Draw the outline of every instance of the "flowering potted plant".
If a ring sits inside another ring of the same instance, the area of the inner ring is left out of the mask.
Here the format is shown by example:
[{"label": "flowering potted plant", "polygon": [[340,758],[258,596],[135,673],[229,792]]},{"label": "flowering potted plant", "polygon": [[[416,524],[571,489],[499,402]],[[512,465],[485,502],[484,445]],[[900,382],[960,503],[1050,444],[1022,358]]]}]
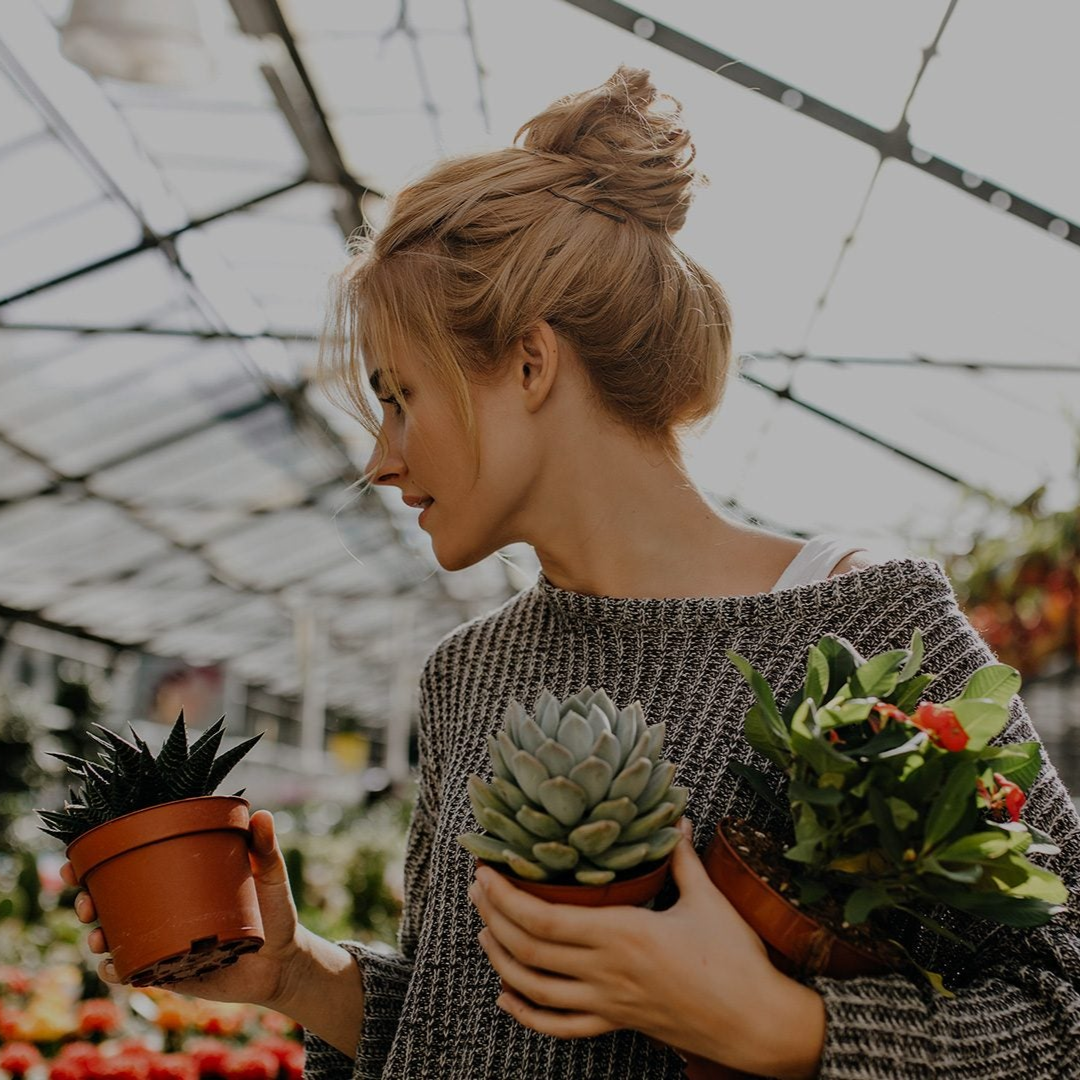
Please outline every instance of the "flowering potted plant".
[{"label": "flowering potted plant", "polygon": [[550,901],[596,906],[652,901],[666,880],[670,856],[681,834],[674,826],[686,806],[688,789],[672,786],[676,766],[660,757],[665,724],[647,725],[639,701],[619,711],[604,691],[586,686],[562,702],[545,687],[536,701],[534,718],[515,700],[507,708],[501,730],[487,739],[494,777],[489,784],[474,774],[468,778],[468,792],[475,816],[487,834],[467,833],[457,837],[462,846],[525,890]]},{"label": "flowering potted plant", "polygon": [[120,981],[136,985],[165,984],[215,970],[262,946],[264,938],[247,849],[249,803],[239,796],[214,796],[213,791],[242,757],[256,744],[262,733],[215,757],[224,732],[224,716],[208,728],[189,748],[182,710],[156,758],[133,728],[134,744],[100,725],[98,762],[54,752],[81,781],[60,811],[38,810],[43,831],[65,842],[67,856],[81,885],[90,893]]},{"label": "flowering potted plant", "polygon": [[[757,792],[793,818],[795,842],[786,848],[739,818],[721,820],[704,858],[709,875],[764,941],[775,965],[792,975],[823,974],[840,977],[916,967],[941,994],[950,994],[939,976],[920,968],[890,936],[881,916],[891,908],[906,912],[932,931],[971,948],[932,916],[936,904],[1017,927],[1043,925],[1068,899],[1061,878],[1031,863],[1025,855],[1057,853],[1049,837],[1019,819],[1025,791],[1041,768],[1039,742],[990,745],[1007,723],[1009,702],[1020,686],[1020,673],[1005,664],[987,664],[974,673],[958,696],[939,705],[920,699],[935,675],[918,673],[923,657],[922,635],[916,628],[909,647],[865,658],[844,638],[827,634],[809,649],[805,682],[781,709],[764,677],[736,652],[726,652],[755,692],[755,703],[744,718],[747,741],[786,776],[786,800],[781,801],[765,773],[745,764],[733,767]],[[693,1058],[686,1074],[694,1078],[738,1075]]]}]

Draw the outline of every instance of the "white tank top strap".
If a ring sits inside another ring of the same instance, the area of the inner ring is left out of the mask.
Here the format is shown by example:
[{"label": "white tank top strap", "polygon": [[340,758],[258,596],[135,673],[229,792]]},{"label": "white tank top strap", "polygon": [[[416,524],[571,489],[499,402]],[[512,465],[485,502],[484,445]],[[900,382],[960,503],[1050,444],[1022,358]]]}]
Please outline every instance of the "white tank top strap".
[{"label": "white tank top strap", "polygon": [[788,565],[771,591],[773,592],[826,579],[835,566],[844,558],[853,552],[868,549],[852,543],[849,539],[830,534],[820,534],[810,538]]}]

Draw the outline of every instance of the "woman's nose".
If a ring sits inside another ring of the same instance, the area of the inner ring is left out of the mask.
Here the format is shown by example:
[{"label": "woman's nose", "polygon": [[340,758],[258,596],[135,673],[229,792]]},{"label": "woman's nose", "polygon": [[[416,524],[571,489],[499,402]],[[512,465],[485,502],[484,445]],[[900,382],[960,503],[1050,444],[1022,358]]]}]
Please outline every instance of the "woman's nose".
[{"label": "woman's nose", "polygon": [[371,484],[388,484],[399,483],[405,470],[404,465],[397,451],[392,447],[381,447],[377,445],[365,467],[364,475]]}]

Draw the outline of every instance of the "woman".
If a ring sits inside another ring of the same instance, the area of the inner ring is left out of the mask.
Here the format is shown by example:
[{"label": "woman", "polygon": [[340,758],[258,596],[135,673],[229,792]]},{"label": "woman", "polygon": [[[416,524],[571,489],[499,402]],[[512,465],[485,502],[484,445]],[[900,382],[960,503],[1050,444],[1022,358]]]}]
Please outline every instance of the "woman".
[{"label": "woman", "polygon": [[[751,754],[740,729],[750,696],[723,650],[736,649],[784,693],[801,681],[807,647],[827,631],[845,635],[865,654],[906,646],[918,625],[937,700],[948,699],[993,655],[960,611],[940,564],[918,558],[875,560],[828,536],[803,543],[726,519],[698,491],[682,467],[677,433],[715,413],[730,374],[730,313],[718,282],[672,243],[691,199],[693,146],[676,109],[663,112],[647,72],[622,68],[602,86],[557,102],[525,125],[523,146],[443,162],[400,194],[388,224],[343,274],[328,358],[331,381],[379,440],[367,474],[417,507],[442,567],[461,569],[518,540],[532,543],[543,567],[535,585],[446,636],[429,656],[421,676],[420,785],[408,842],[401,952],[387,957],[355,943],[331,944],[298,927],[269,813],[252,815],[253,857],[267,929],[266,947],[227,970],[175,987],[203,997],[264,1002],[296,1018],[306,1029],[309,1075],[320,1078],[678,1077],[682,1065],[663,1042],[751,1072],[786,1077],[1065,1076],[1076,1060],[1080,942],[1072,912],[1036,932],[1012,933],[971,918],[953,927],[980,947],[976,966],[911,925],[897,927],[915,954],[958,984],[955,998],[942,997],[903,976],[799,982],[773,969],[760,941],[711,885],[697,857],[721,815],[739,812],[778,832],[786,831],[725,768]],[[588,910],[544,903],[474,865],[454,838],[472,827],[465,776],[487,770],[485,739],[512,698],[531,706],[543,686],[562,698],[585,684],[604,688],[619,706],[640,698],[650,722],[667,721],[665,755],[677,762],[696,829],[674,851],[677,900],[663,910]],[[1076,890],[1080,822],[1049,763],[1029,793],[1026,816],[1061,844],[1053,866]],[[1019,697],[1002,741],[1035,738]],[[370,410],[367,383],[385,406],[381,420]],[[94,918],[84,894],[79,916]]]}]

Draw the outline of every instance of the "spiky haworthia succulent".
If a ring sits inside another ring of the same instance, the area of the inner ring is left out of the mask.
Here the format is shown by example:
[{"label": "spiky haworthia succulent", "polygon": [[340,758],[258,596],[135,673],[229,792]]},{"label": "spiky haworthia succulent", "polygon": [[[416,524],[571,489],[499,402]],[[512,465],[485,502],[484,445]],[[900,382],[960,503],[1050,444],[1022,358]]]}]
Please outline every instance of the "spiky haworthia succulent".
[{"label": "spiky haworthia succulent", "polygon": [[546,688],[539,694],[533,717],[515,700],[507,708],[502,729],[487,740],[494,776],[490,785],[474,774],[468,777],[468,794],[477,820],[489,834],[468,833],[457,837],[462,846],[485,861],[504,864],[519,877],[535,881],[575,881],[589,885],[605,885],[618,875],[663,858],[674,848],[681,834],[673,825],[685,808],[689,789],[671,786],[676,766],[660,757],[665,724],[647,725],[639,701],[619,710],[603,690],[586,686],[562,702]]},{"label": "spiky haworthia succulent", "polygon": [[67,764],[68,771],[83,780],[80,791],[69,789],[69,798],[60,812],[37,810],[45,825],[41,830],[69,844],[87,830],[131,812],[168,802],[211,794],[229,772],[263,735],[258,734],[215,758],[224,730],[224,716],[213,724],[189,747],[182,710],[156,758],[144,740],[131,728],[134,745],[100,724],[95,724],[102,735],[90,735],[102,746],[97,763],[64,753],[50,753]]}]

